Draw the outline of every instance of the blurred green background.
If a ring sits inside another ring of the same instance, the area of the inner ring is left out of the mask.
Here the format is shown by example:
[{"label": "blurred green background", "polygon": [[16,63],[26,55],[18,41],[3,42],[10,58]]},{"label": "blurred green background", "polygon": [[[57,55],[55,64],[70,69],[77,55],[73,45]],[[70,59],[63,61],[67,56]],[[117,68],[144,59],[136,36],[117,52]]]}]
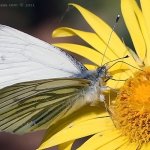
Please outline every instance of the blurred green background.
[{"label": "blurred green background", "polygon": [[[64,39],[52,39],[51,34],[54,29],[61,26],[66,26],[84,30],[88,31],[91,30],[84,20],[77,11],[75,8],[71,8],[67,12],[67,4],[70,2],[76,3],[81,5],[88,9],[103,19],[112,27],[113,27],[116,17],[119,13],[121,16],[120,4],[120,0],[62,0],[7,0],[0,0],[0,24],[2,24],[10,26],[30,34],[41,39],[50,43],[61,41]],[[5,133],[0,133],[0,150],[33,150],[37,148],[41,141],[43,136],[44,132],[37,132],[39,133],[34,133],[21,136],[14,135]],[[123,38],[126,44],[132,47],[132,44],[129,36],[123,21],[123,18],[121,17],[115,31],[119,34],[120,38]],[[79,141],[74,147],[76,149],[81,141]],[[80,39],[79,42],[83,42]]]}]

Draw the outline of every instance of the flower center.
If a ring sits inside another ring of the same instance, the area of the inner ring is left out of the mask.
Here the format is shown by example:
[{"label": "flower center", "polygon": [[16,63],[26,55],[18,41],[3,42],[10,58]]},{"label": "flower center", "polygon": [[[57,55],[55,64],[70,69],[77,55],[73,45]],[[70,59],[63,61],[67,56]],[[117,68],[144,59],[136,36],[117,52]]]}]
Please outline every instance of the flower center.
[{"label": "flower center", "polygon": [[130,141],[134,142],[145,143],[150,141],[150,67],[148,67],[143,70],[145,71],[140,71],[135,74],[134,77],[125,82],[125,84],[121,89],[121,90],[114,103],[111,104],[110,108],[112,112],[112,117],[115,124],[117,128],[118,128],[122,131],[123,135],[125,135],[129,137]]}]

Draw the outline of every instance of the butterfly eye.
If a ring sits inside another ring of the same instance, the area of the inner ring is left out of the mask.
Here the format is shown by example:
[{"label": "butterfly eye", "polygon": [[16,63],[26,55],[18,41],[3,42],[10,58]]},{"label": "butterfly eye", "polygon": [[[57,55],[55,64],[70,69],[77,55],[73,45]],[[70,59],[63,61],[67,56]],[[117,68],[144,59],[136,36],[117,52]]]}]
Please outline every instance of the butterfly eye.
[{"label": "butterfly eye", "polygon": [[104,72],[106,72],[106,69],[104,68],[101,70]]},{"label": "butterfly eye", "polygon": [[106,73],[106,69],[107,70],[105,66],[104,65],[101,69],[102,74],[103,73]]}]

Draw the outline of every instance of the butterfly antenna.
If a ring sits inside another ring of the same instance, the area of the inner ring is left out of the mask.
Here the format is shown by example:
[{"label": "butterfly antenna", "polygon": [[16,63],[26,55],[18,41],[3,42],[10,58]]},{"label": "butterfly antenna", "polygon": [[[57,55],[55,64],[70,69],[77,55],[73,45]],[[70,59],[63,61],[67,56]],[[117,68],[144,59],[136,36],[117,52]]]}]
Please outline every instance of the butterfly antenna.
[{"label": "butterfly antenna", "polygon": [[130,57],[127,55],[123,57],[122,57],[109,61],[104,64],[104,66],[112,62],[123,59],[128,58]]},{"label": "butterfly antenna", "polygon": [[119,81],[123,81],[123,82],[127,80],[128,79],[121,80],[123,79],[118,79],[110,78],[110,80]]},{"label": "butterfly antenna", "polygon": [[128,65],[138,70],[143,71],[145,71],[132,65],[126,62],[122,61],[118,61],[116,62],[109,67],[108,69],[112,68],[113,66],[120,62]]},{"label": "butterfly antenna", "polygon": [[[126,56],[118,58],[114,60],[108,62],[103,65],[106,65],[111,62],[116,61],[117,61],[117,62],[116,62],[109,67],[108,69],[112,68],[113,66],[120,62],[124,63],[138,70],[143,71],[145,70],[143,70],[138,68],[126,62],[122,61],[118,61],[116,60],[120,60],[125,58],[129,58],[129,55],[126,55]],[[123,37],[122,39],[123,43],[125,46],[126,47]]]},{"label": "butterfly antenna", "polygon": [[109,102],[108,102],[110,107],[111,104],[111,97],[110,93],[111,95],[111,90],[109,90]]},{"label": "butterfly antenna", "polygon": [[102,66],[106,52],[108,48],[112,35],[118,23],[120,16],[121,15],[117,15],[116,20],[113,27],[108,40],[106,47],[104,51],[102,60],[101,65]]}]

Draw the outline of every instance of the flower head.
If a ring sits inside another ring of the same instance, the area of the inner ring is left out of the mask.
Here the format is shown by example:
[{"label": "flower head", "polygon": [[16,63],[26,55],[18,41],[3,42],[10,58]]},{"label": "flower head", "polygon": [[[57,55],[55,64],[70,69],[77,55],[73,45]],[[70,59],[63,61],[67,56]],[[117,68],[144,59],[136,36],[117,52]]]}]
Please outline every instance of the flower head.
[{"label": "flower head", "polygon": [[[76,139],[90,135],[94,135],[86,141],[82,146],[77,149],[81,150],[108,149],[114,150],[117,149],[121,150],[126,149],[130,149],[134,150],[139,149],[147,150],[150,149],[150,98],[150,51],[150,17],[149,13],[150,5],[150,0],[141,0],[141,10],[135,0],[121,0],[122,13],[133,42],[136,51],[134,51],[128,48],[124,44],[114,32],[109,43],[108,48],[104,57],[104,63],[111,61],[124,56],[129,55],[130,57],[126,59],[110,68],[110,72],[115,79],[129,79],[125,82],[126,83],[112,80],[108,81],[108,86],[121,89],[116,99],[110,102],[109,108],[110,112],[109,114],[104,107],[96,108],[87,106],[79,111],[73,114],[60,123],[58,129],[55,129],[56,126],[50,127],[40,148],[41,149],[60,144],[60,148],[65,149],[70,149],[75,139]],[[58,43],[54,45],[78,54],[92,61],[94,65],[85,64],[90,70],[100,65],[100,58],[103,58],[104,51],[107,45],[110,34],[112,30],[105,22],[81,6],[74,4],[69,4],[74,6],[82,15],[93,30],[95,32],[80,31],[80,30],[64,27],[58,29],[54,31],[53,36],[55,37],[78,36],[88,43],[91,47],[69,43]]]}]

